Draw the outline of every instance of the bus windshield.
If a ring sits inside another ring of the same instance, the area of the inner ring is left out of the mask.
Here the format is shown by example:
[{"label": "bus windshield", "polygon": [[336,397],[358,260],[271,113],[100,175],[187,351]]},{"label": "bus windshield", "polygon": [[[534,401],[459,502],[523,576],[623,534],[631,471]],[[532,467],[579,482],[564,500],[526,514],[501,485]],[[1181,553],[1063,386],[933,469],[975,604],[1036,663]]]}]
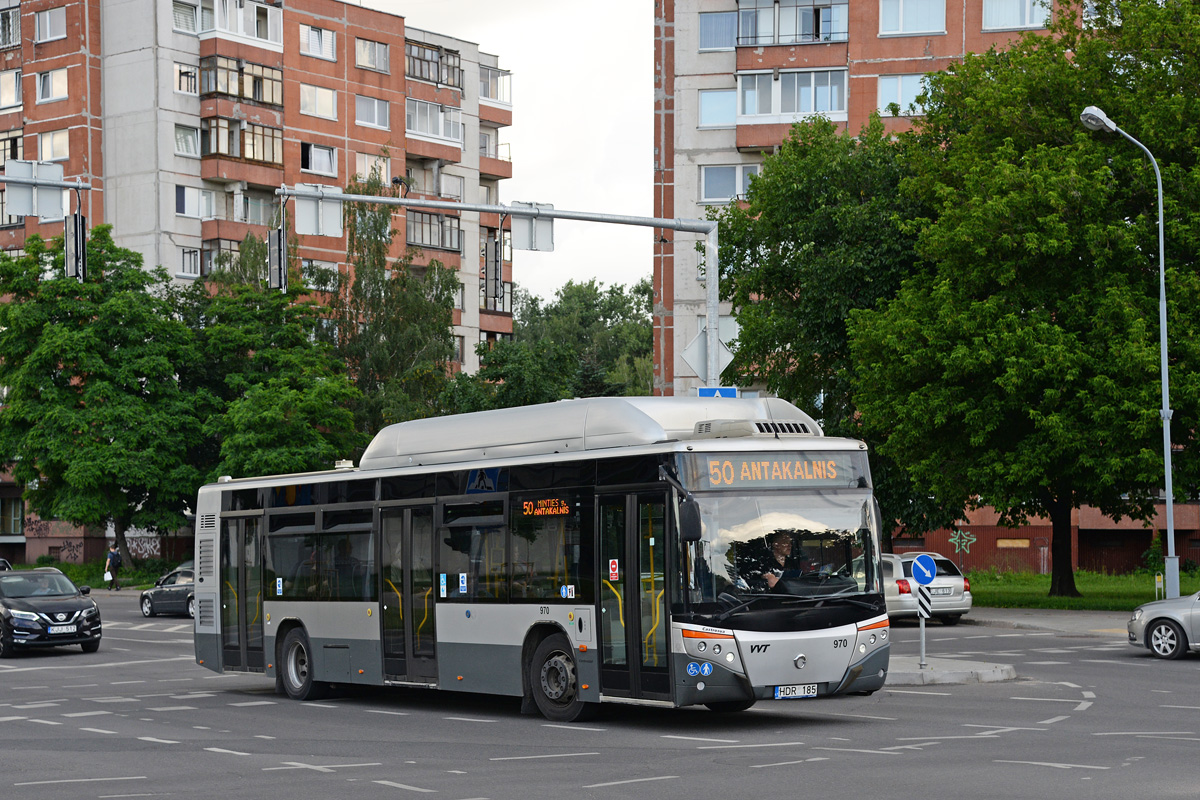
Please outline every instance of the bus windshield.
[{"label": "bus windshield", "polygon": [[696,611],[711,603],[726,607],[760,597],[816,599],[881,592],[869,493],[826,490],[801,493],[789,492],[700,493],[695,496],[701,512],[702,540],[687,545],[689,594]]}]

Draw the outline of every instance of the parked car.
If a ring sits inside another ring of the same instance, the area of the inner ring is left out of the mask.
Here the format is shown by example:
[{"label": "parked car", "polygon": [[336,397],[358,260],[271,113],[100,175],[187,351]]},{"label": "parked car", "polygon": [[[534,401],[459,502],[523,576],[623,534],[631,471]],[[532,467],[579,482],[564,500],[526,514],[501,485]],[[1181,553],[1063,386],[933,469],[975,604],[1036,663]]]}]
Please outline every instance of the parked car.
[{"label": "parked car", "polygon": [[0,571],[11,570],[12,568],[11,563],[6,560],[7,559],[0,558]]},{"label": "parked car", "polygon": [[1153,656],[1164,659],[1180,659],[1190,649],[1200,652],[1200,592],[1176,598],[1154,601],[1137,607],[1127,625],[1129,641],[1131,645],[1148,648]]},{"label": "parked car", "polygon": [[154,587],[143,591],[140,597],[140,607],[144,616],[149,617],[162,613],[185,614],[190,617],[195,616],[194,584],[194,572],[190,569],[177,569],[159,578]]},{"label": "parked car", "polygon": [[[939,554],[927,553],[934,559],[937,569],[936,576],[930,584],[932,616],[947,625],[955,625],[971,608],[973,603],[969,581],[951,560]],[[918,618],[917,583],[913,578],[913,562],[920,553],[906,553],[901,555],[883,554],[882,561],[886,606],[889,616],[893,618]]]},{"label": "parked car", "polygon": [[89,596],[90,586],[78,587],[58,569],[46,567],[32,570],[7,570],[0,573],[0,658],[9,657],[20,651],[36,647],[48,647],[77,644],[87,653],[96,652],[99,648],[102,632],[101,616],[97,604]]}]

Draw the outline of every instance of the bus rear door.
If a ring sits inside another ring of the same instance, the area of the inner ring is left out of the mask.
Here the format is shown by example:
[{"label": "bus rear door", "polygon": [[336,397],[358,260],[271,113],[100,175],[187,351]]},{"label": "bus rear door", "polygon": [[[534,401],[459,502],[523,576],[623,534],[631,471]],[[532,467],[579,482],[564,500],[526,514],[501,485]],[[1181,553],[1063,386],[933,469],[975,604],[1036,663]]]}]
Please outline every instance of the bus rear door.
[{"label": "bus rear door", "polygon": [[386,509],[381,512],[382,550],[381,626],[385,678],[435,684],[437,678],[435,639],[435,608],[433,563],[434,531],[432,506]]},{"label": "bus rear door", "polygon": [[263,602],[261,576],[262,560],[262,521],[260,517],[230,518],[222,520],[220,599],[221,605],[221,625],[222,663],[224,668],[259,671],[264,669],[263,636]]}]

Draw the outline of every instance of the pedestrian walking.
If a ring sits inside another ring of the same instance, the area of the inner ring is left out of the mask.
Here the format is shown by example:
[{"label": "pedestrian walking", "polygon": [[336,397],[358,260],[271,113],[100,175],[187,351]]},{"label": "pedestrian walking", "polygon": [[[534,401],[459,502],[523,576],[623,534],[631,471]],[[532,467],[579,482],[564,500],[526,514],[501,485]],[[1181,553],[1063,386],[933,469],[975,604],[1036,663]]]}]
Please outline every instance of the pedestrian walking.
[{"label": "pedestrian walking", "polygon": [[118,573],[122,565],[122,557],[115,541],[110,547],[107,558],[105,568],[105,578],[109,580],[109,590],[120,590]]}]

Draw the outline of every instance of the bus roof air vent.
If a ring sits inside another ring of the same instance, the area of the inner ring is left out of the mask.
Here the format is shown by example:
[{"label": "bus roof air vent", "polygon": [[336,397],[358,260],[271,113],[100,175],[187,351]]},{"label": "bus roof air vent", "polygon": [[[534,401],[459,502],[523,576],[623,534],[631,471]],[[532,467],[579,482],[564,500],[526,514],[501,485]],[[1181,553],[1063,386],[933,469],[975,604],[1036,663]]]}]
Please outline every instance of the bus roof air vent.
[{"label": "bus roof air vent", "polygon": [[737,438],[771,436],[814,436],[814,431],[809,422],[800,420],[782,420],[716,419],[696,423],[693,438]]}]

